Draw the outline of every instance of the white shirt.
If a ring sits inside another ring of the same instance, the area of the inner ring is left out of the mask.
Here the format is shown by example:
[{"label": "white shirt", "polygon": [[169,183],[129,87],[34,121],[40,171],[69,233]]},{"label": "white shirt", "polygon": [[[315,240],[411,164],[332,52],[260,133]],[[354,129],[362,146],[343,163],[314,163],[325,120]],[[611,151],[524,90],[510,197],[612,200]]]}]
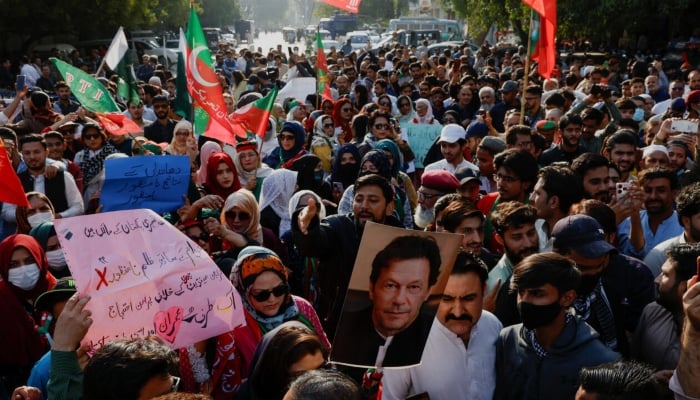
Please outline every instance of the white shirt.
[{"label": "white shirt", "polygon": [[495,367],[496,345],[502,326],[501,322],[492,314],[484,310],[477,324],[472,328],[468,348],[463,341],[435,318],[425,347],[420,366],[400,369],[384,369],[382,396],[383,400],[404,399],[411,395],[427,392],[432,400],[459,400],[463,399],[476,400],[491,400],[495,389],[496,375]]},{"label": "white shirt", "polygon": [[474,164],[464,159],[456,167],[444,159],[426,165],[424,171],[435,170],[446,170],[454,174],[456,170],[461,169],[459,168],[467,167],[475,171],[478,177],[479,172],[479,168]]},{"label": "white shirt", "polygon": [[[57,214],[64,218],[82,215],[84,214],[84,204],[82,195],[77,187],[77,186],[72,175],[66,171],[63,172],[66,199],[68,204],[68,208],[62,212],[58,213]],[[34,179],[34,191],[45,194],[45,177],[42,173],[41,175],[32,175]],[[15,215],[16,205],[7,203],[3,206],[3,216],[6,212],[9,215]]]},{"label": "white shirt", "polygon": [[41,78],[40,74],[35,67],[30,64],[24,64],[20,70],[20,74],[25,75],[26,86],[31,88],[31,87],[35,86],[37,80]]}]

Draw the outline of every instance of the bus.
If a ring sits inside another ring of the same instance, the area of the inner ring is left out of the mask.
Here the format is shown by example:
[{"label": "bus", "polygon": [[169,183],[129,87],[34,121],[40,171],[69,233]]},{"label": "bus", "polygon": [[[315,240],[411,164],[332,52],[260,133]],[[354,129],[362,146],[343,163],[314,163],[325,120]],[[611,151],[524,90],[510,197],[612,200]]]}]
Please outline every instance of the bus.
[{"label": "bus", "polygon": [[322,18],[319,22],[319,27],[330,32],[332,39],[336,39],[339,36],[344,36],[349,32],[357,30],[357,17],[355,14],[347,13],[341,13],[336,11],[332,17],[328,18]]},{"label": "bus", "polygon": [[441,32],[441,41],[460,41],[464,40],[463,29],[461,25],[458,21],[446,19],[441,19],[429,16],[418,16],[416,17],[401,17],[397,19],[392,19],[389,21],[388,30],[393,32],[401,30],[414,31],[437,30]]}]

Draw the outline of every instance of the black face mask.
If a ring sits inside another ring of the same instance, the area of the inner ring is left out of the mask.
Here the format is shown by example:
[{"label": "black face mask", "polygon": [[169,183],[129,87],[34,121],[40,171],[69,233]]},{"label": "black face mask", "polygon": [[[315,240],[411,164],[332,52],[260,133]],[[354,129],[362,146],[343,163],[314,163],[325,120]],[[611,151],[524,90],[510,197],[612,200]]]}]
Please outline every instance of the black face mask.
[{"label": "black face mask", "polygon": [[587,275],[581,275],[581,281],[576,294],[586,296],[594,290],[598,283],[600,279],[601,274]]},{"label": "black face mask", "polygon": [[341,164],[339,167],[339,171],[342,176],[345,177],[349,177],[355,179],[353,178],[357,176],[359,170],[359,166],[356,164]]},{"label": "black face mask", "polygon": [[520,314],[523,325],[528,329],[533,329],[548,325],[558,316],[562,309],[562,308],[558,301],[547,305],[535,305],[531,303],[524,302],[520,302],[516,305]]}]

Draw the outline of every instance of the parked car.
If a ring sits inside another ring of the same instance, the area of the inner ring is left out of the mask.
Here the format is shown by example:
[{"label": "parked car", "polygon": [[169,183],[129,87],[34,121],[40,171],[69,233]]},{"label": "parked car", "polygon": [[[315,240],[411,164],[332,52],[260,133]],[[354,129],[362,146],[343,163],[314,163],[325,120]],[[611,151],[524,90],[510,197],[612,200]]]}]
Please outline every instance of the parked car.
[{"label": "parked car", "polygon": [[368,42],[372,43],[369,36],[366,32],[354,31],[355,32],[350,32],[345,36],[346,40],[349,39],[353,50],[362,49],[366,47]]}]

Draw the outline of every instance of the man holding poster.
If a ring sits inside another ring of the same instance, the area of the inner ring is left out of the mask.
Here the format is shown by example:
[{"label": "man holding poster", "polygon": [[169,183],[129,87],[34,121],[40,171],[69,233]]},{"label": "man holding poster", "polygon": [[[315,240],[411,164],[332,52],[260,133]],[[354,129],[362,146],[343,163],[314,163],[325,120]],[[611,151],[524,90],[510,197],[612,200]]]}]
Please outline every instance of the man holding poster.
[{"label": "man holding poster", "polygon": [[397,367],[415,365],[420,363],[424,345],[432,324],[432,317],[422,314],[422,306],[428,299],[432,287],[437,283],[442,259],[438,245],[434,237],[411,235],[396,237],[374,257],[371,266],[368,293],[371,305],[357,311],[349,311],[350,307],[346,303],[338,328],[331,357],[334,362],[356,366]]}]

